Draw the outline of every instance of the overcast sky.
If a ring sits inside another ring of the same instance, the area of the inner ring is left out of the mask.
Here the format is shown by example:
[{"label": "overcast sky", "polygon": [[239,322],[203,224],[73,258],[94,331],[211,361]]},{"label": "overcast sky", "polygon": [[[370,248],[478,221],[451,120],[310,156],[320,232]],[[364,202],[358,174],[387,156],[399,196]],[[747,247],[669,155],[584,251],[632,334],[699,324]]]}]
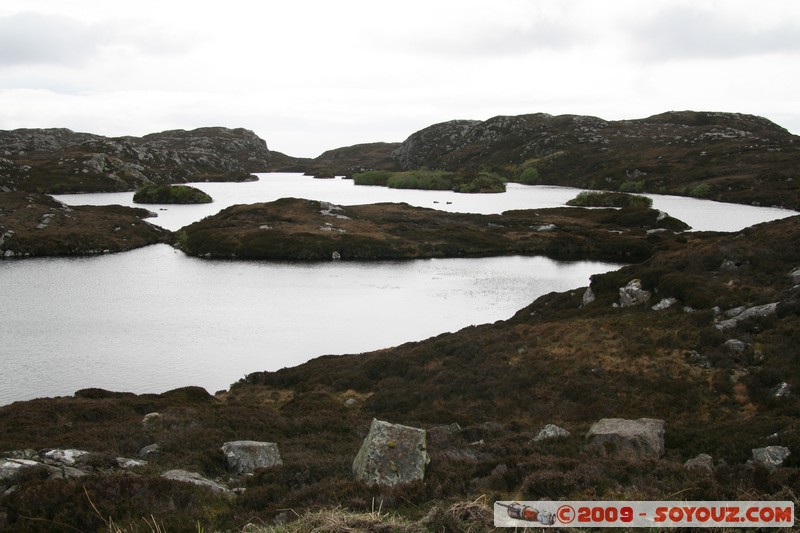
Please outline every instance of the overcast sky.
[{"label": "overcast sky", "polygon": [[670,110],[703,110],[741,112],[765,116],[796,134],[800,132],[800,2],[793,0],[406,0],[391,3],[379,0],[193,1],[161,0],[2,0],[0,7],[0,130],[27,127],[61,127],[106,135],[139,135],[168,129],[219,126],[252,128],[273,150],[311,158],[328,149],[371,141],[402,141],[413,132],[437,122],[539,112],[594,115],[606,119],[640,118]]}]

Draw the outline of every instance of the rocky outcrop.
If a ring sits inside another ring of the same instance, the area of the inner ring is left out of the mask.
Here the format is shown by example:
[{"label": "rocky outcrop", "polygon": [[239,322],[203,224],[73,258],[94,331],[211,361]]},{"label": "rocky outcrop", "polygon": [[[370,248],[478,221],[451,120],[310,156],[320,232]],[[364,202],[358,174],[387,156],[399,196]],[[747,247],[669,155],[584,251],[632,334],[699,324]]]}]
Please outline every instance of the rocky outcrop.
[{"label": "rocky outcrop", "polygon": [[735,328],[740,322],[754,318],[763,318],[773,314],[777,311],[779,302],[766,304],[750,307],[739,307],[731,309],[725,312],[721,318],[715,323],[715,327],[719,330],[725,330]]},{"label": "rocky outcrop", "polygon": [[614,418],[608,418],[600,420],[591,426],[586,436],[588,443],[587,450],[602,456],[632,457],[657,459],[664,455],[664,420],[645,418],[633,420]]},{"label": "rocky outcrop", "polygon": [[98,471],[109,472],[119,469],[125,470],[145,466],[147,462],[123,457],[118,457],[111,461],[99,455],[84,450],[74,449],[46,449],[41,451],[27,450],[17,450],[4,452],[0,458],[0,493],[16,483],[21,476],[31,472],[40,472],[42,477],[49,479],[62,479],[82,477],[97,473]]},{"label": "rocky outcrop", "polygon": [[651,299],[652,293],[649,291],[642,288],[641,280],[637,279],[633,279],[625,286],[620,288],[619,291],[620,307],[632,307],[645,304]]},{"label": "rocky outcrop", "polygon": [[242,181],[251,179],[251,173],[266,171],[269,167],[270,153],[265,142],[248,129],[201,128],[192,131],[176,130],[152,134],[142,137],[122,137],[112,138],[60,129],[25,129],[0,132],[0,190],[12,191],[16,190],[54,193],[134,190],[143,185],[153,183],[163,184],[196,181]]},{"label": "rocky outcrop", "polygon": [[250,474],[254,473],[256,469],[265,468],[269,468],[283,464],[277,444],[269,442],[245,441],[231,441],[223,444],[222,449],[227,461],[229,469],[237,475]]},{"label": "rocky outcrop", "polygon": [[768,447],[758,448],[752,450],[752,457],[754,461],[770,469],[775,469],[783,465],[784,462],[791,454],[790,450],[786,447],[782,446],[766,446]]},{"label": "rocky outcrop", "polygon": [[430,460],[426,448],[426,430],[373,419],[369,432],[354,460],[352,468],[355,478],[370,485],[392,486],[421,481],[424,477],[426,467]]},{"label": "rocky outcrop", "polygon": [[124,251],[152,244],[172,241],[172,233],[141,219],[152,214],[146,210],[117,206],[68,206],[47,195],[19,192],[0,193],[0,258],[65,255],[89,255]]},{"label": "rocky outcrop", "polygon": [[609,121],[590,116],[534,114],[515,116],[498,116],[484,121],[455,120],[433,125],[410,135],[391,155],[403,169],[432,168],[463,172],[490,168],[510,180],[523,179],[526,169],[535,169],[537,183],[629,192],[655,192],[706,197],[724,201],[800,208],[800,192],[794,181],[800,154],[796,136],[762,117],[732,113],[694,112],[687,111],[666,113],[636,120]]}]

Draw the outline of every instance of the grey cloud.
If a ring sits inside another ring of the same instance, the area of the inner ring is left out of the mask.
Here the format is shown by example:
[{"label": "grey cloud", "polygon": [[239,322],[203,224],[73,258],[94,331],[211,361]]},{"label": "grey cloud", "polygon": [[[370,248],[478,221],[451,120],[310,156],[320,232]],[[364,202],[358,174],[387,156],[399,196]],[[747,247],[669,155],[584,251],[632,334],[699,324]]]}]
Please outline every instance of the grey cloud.
[{"label": "grey cloud", "polygon": [[[758,54],[800,51],[800,22],[788,20],[779,25],[768,28],[754,28],[746,18],[733,19],[721,13],[706,9],[702,10],[683,6],[675,6],[663,10],[655,17],[634,30],[640,55],[647,59],[663,60],[693,58],[718,58],[737,57]],[[753,9],[759,9],[754,3]]]},{"label": "grey cloud", "polygon": [[86,63],[103,47],[117,45],[129,46],[146,54],[158,54],[183,52],[191,47],[189,42],[169,33],[165,29],[132,21],[112,20],[99,24],[89,24],[69,17],[31,12],[24,12],[0,18],[0,68],[19,65],[51,65],[74,66]]},{"label": "grey cloud", "polygon": [[537,50],[546,49],[556,50],[569,48],[582,41],[586,38],[574,30],[576,29],[554,22],[538,21],[525,28],[496,28],[474,33],[461,35],[457,38],[437,42],[440,51],[447,53],[470,55],[485,55],[489,56],[523,54]]},{"label": "grey cloud", "polygon": [[89,26],[71,18],[30,12],[24,12],[0,18],[0,67],[28,64],[60,64],[73,65],[82,63],[91,56],[99,45],[98,35],[92,33]]}]

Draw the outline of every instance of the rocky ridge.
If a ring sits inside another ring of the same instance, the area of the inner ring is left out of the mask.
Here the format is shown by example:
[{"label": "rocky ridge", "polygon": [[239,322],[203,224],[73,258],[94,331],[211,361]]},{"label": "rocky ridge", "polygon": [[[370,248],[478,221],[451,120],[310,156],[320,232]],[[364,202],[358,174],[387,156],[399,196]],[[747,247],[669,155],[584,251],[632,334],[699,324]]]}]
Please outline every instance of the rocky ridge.
[{"label": "rocky ridge", "polygon": [[107,137],[85,133],[77,133],[67,129],[22,129],[0,132],[0,191],[21,191],[55,193],[111,191],[130,191],[146,184],[182,183],[192,181],[243,181],[253,179],[251,173],[267,171],[270,163],[270,153],[265,142],[248,129],[200,128],[191,131],[175,130],[152,134],[141,137]]},{"label": "rocky ridge", "polygon": [[800,138],[763,117],[735,113],[675,111],[640,119],[611,121],[592,116],[535,114],[493,117],[487,120],[454,120],[432,125],[412,134],[399,145],[362,145],[327,152],[318,158],[298,166],[312,172],[322,167],[329,167],[339,173],[348,175],[362,169],[408,170],[426,168],[466,173],[493,172],[509,181],[578,187],[587,189],[684,195],[729,202],[800,209],[800,177],[797,172],[800,155]]}]

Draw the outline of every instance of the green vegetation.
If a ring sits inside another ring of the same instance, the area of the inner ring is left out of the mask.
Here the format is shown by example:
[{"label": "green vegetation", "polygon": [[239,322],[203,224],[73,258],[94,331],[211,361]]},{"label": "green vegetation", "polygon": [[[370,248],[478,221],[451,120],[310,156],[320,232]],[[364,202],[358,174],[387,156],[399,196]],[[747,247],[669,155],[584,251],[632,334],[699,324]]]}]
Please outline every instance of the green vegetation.
[{"label": "green vegetation", "polygon": [[566,205],[582,207],[633,207],[648,208],[652,207],[652,199],[643,196],[633,195],[622,193],[598,191],[583,191],[574,198],[568,201]]},{"label": "green vegetation", "polygon": [[135,192],[133,199],[134,203],[157,204],[188,204],[211,203],[213,200],[208,194],[196,188],[184,185],[154,184],[150,184],[142,187]]},{"label": "green vegetation", "polygon": [[531,185],[537,185],[541,183],[541,178],[538,171],[535,167],[530,166],[523,169],[516,181],[519,183]]},{"label": "green vegetation", "polygon": [[699,198],[707,198],[711,195],[712,189],[711,185],[705,182],[702,182],[687,188],[686,193],[689,196]]},{"label": "green vegetation", "polygon": [[505,192],[505,181],[496,174],[485,172],[474,174],[460,174],[439,170],[431,170],[419,169],[405,172],[371,171],[354,174],[353,178],[356,185],[370,185],[385,186],[398,189],[449,190],[464,193],[486,193]]},{"label": "green vegetation", "polygon": [[637,181],[628,180],[619,185],[619,192],[633,193],[637,193],[644,192],[645,188],[645,181],[641,180]]}]

